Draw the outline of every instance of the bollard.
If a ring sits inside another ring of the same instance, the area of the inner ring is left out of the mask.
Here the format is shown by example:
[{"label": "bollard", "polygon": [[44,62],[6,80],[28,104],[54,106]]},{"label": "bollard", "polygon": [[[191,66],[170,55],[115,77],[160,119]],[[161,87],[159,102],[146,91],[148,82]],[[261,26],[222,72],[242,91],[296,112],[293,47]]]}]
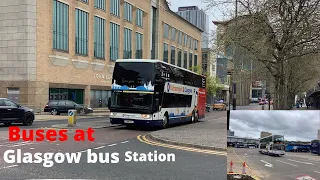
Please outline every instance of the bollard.
[{"label": "bollard", "polygon": [[262,110],[266,109],[265,108],[264,104],[263,106],[262,104]]},{"label": "bollard", "polygon": [[227,173],[233,173],[232,169],[233,163],[231,160],[230,165],[229,172]]},{"label": "bollard", "polygon": [[76,115],[77,111],[75,110],[68,110],[68,127],[74,127],[76,124],[76,117],[77,113]]},{"label": "bollard", "polygon": [[243,167],[242,174],[246,174],[245,167],[246,167],[246,163],[244,161],[243,163]]}]

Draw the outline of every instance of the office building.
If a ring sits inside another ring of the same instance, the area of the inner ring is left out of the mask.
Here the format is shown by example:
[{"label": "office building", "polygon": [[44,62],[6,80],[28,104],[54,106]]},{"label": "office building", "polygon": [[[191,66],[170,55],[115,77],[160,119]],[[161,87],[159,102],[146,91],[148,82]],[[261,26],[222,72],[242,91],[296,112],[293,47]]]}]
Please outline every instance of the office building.
[{"label": "office building", "polygon": [[202,37],[202,48],[209,48],[209,32],[210,34],[209,27],[209,19],[208,15],[203,11],[205,10],[200,9],[196,6],[186,6],[184,7],[179,7],[177,12],[176,13],[188,21],[202,30],[203,30]]},{"label": "office building", "polygon": [[110,97],[111,81],[114,63],[118,59],[160,59],[182,67],[188,67],[194,65],[201,64],[201,44],[197,44],[201,39],[202,30],[193,25],[171,10],[165,0],[38,0],[0,0],[0,7],[0,97],[10,97],[19,103],[31,106],[36,106],[42,109],[49,100],[65,99],[74,101],[78,103],[97,107],[100,99],[105,107],[107,98]]}]

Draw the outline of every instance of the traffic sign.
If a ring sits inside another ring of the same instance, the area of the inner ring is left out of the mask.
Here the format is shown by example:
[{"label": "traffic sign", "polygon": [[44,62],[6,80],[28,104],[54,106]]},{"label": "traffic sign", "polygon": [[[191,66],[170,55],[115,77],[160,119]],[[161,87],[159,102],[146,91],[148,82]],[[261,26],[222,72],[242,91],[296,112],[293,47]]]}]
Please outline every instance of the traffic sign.
[{"label": "traffic sign", "polygon": [[74,113],[72,112],[74,111],[70,111],[69,114],[69,116],[73,116]]}]

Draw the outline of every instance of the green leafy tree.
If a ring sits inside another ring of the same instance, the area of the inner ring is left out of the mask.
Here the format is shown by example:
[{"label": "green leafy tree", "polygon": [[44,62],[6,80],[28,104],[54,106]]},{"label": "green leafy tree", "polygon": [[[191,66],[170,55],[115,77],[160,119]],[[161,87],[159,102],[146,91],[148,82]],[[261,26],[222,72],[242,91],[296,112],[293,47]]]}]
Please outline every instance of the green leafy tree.
[{"label": "green leafy tree", "polygon": [[223,87],[218,78],[215,78],[209,75],[209,73],[202,73],[202,68],[199,66],[193,66],[188,69],[198,74],[202,74],[206,76],[206,90],[209,95],[215,95],[216,93],[217,92],[222,90],[223,88]]}]

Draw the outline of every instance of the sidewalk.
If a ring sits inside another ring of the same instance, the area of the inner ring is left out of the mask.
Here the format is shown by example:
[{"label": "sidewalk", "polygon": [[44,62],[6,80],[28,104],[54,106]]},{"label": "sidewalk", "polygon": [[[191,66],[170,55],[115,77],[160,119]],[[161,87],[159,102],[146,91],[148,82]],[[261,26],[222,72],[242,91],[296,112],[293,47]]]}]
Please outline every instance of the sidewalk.
[{"label": "sidewalk", "polygon": [[[66,120],[68,119],[68,115],[67,114],[53,115],[49,114],[51,113],[41,113],[40,115],[36,114],[35,115],[35,121],[41,121],[58,120]],[[89,114],[83,115],[77,115],[77,119],[92,118],[96,118],[109,116],[110,114],[110,112],[105,110],[103,111],[99,110],[101,111],[94,110],[94,112]]]},{"label": "sidewalk", "polygon": [[[183,125],[157,131],[150,133],[147,137],[153,140],[169,144],[177,145],[207,149],[213,150],[226,151],[227,139],[227,119],[226,117],[214,119],[210,116],[205,119],[195,124]],[[214,113],[210,113],[212,117]]]}]

